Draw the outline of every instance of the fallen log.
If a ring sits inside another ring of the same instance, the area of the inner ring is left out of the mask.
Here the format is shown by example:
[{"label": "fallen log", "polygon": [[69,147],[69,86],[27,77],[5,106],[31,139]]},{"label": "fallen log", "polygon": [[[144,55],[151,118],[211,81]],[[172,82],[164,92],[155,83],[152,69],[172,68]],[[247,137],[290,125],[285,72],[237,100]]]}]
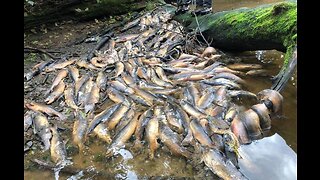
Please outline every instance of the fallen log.
[{"label": "fallen log", "polygon": [[273,78],[273,84],[279,84],[279,82],[285,82],[287,81],[281,78],[291,78],[287,76],[282,76],[289,70],[288,65],[291,59],[297,43],[297,4],[294,2],[283,2],[265,5],[254,8],[242,8],[229,11],[225,11],[196,17],[190,12],[180,15],[173,16],[173,18],[183,24],[187,31],[193,31],[199,29],[208,42],[212,41],[211,45],[220,49],[228,51],[243,51],[266,50],[270,50],[274,49],[286,53],[284,62],[281,70],[278,75]]}]

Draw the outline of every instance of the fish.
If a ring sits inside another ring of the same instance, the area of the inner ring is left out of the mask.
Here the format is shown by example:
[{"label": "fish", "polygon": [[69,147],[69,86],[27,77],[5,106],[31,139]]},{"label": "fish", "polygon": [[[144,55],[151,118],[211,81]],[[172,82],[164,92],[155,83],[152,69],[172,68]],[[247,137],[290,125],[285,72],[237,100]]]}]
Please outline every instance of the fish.
[{"label": "fish", "polygon": [[137,88],[133,88],[136,95],[137,95],[141,97],[151,104],[153,104],[155,102],[163,104],[164,103],[163,100],[160,99],[156,96],[150,92],[148,91]]},{"label": "fish", "polygon": [[172,154],[180,156],[185,156],[183,157],[190,158],[192,154],[192,153],[188,151],[185,147],[181,146],[181,143],[177,134],[171,130],[168,126],[162,125],[159,130],[159,138],[163,144],[167,146]]},{"label": "fish", "polygon": [[164,71],[161,67],[157,66],[155,67],[155,71],[159,78],[169,83],[173,84],[174,83],[170,80],[169,80]]},{"label": "fish", "polygon": [[68,68],[69,74],[74,83],[77,82],[80,76],[79,71],[75,66],[69,66]]},{"label": "fish", "polygon": [[33,77],[38,75],[39,74],[44,70],[44,68],[53,63],[53,61],[49,60],[48,61],[44,61],[34,66],[31,71],[25,74],[24,75],[24,80],[26,81],[30,81]]},{"label": "fish", "polygon": [[110,144],[112,141],[112,139],[109,131],[105,125],[106,124],[101,123],[99,124],[93,129],[93,133],[99,138],[106,142],[108,144]]},{"label": "fish", "polygon": [[125,25],[124,26],[120,31],[121,32],[123,32],[127,31],[127,30],[132,28],[138,25],[140,21],[140,19],[138,18],[130,22]]},{"label": "fish", "polygon": [[29,110],[30,109],[34,111],[41,112],[48,114],[50,116],[54,116],[52,115],[58,116],[60,120],[65,120],[68,118],[65,115],[55,110],[49,106],[42,104],[34,102],[29,102],[31,103],[26,104],[26,106]]},{"label": "fish", "polygon": [[34,126],[36,134],[40,137],[42,142],[44,145],[44,146],[43,150],[45,151],[49,149],[50,147],[50,140],[52,137],[52,135],[50,129],[50,125],[48,121],[47,117],[40,113],[36,113],[34,118],[33,121]]},{"label": "fish", "polygon": [[116,134],[106,153],[106,157],[110,157],[113,156],[118,149],[124,146],[127,141],[128,141],[135,131],[135,129],[138,123],[138,119],[133,119],[117,134]]},{"label": "fish", "polygon": [[192,129],[193,137],[194,137],[199,141],[201,145],[206,146],[211,148],[215,148],[215,145],[210,138],[198,121],[197,119],[193,119],[192,121],[191,119],[190,125],[191,131]]},{"label": "fish", "polygon": [[79,80],[75,82],[74,91],[74,96],[77,101],[78,98],[78,93],[79,91],[85,83],[89,80],[90,76],[88,75],[83,75]]},{"label": "fish", "polygon": [[171,95],[176,93],[182,89],[180,88],[177,88],[173,89],[156,89],[150,90],[153,92],[151,93],[158,94]]},{"label": "fish", "polygon": [[98,74],[97,78],[96,79],[96,83],[99,89],[103,91],[105,91],[105,90],[107,87],[107,83],[108,79],[106,75],[103,71],[100,71]]},{"label": "fish", "polygon": [[150,102],[143,98],[137,95],[132,94],[128,97],[133,101],[138,104],[140,104],[144,106],[152,106],[153,104],[153,102]]},{"label": "fish", "polygon": [[201,82],[214,86],[224,86],[228,88],[229,89],[234,90],[238,90],[242,89],[240,85],[234,82],[224,78],[220,78],[216,79],[206,79],[201,81]]},{"label": "fish", "polygon": [[228,110],[225,115],[224,120],[228,122],[231,122],[238,113],[238,112],[235,106],[231,106]]},{"label": "fish", "polygon": [[246,81],[238,76],[234,74],[227,72],[220,72],[222,73],[218,73],[214,75],[211,79],[215,79],[222,78],[230,80],[236,83],[238,83],[244,85],[246,84]]},{"label": "fish", "polygon": [[120,61],[118,61],[117,63],[116,61],[115,68],[115,73],[114,77],[117,77],[124,72],[124,68],[125,68],[124,64]]},{"label": "fish", "polygon": [[247,131],[250,138],[254,140],[262,138],[262,130],[260,126],[260,122],[259,117],[257,113],[251,109],[249,109],[245,111],[244,112],[239,114],[240,119],[243,123]]},{"label": "fish", "polygon": [[151,108],[149,108],[149,109],[142,113],[138,120],[138,121],[134,134],[136,139],[135,139],[134,143],[134,147],[137,149],[142,147],[141,143],[143,136],[143,134],[148,123],[152,117],[153,116],[153,112]]},{"label": "fish", "polygon": [[261,129],[264,131],[270,130],[271,126],[271,119],[269,113],[270,115],[270,112],[264,103],[258,103],[260,104],[253,105],[251,108],[252,110],[256,112],[259,117],[259,121]]},{"label": "fish", "polygon": [[57,75],[53,81],[53,82],[47,93],[52,92],[52,91],[60,82],[61,81],[68,75],[68,71],[67,69],[64,69],[60,70],[57,74]]},{"label": "fish", "polygon": [[207,79],[213,77],[213,74],[204,74],[200,73],[202,74],[193,74],[189,76],[182,78],[176,79],[176,81],[198,81]]},{"label": "fish", "polygon": [[107,122],[107,126],[108,130],[113,130],[115,127],[124,116],[127,111],[128,111],[130,107],[127,106],[122,104],[108,119]]},{"label": "fish", "polygon": [[217,52],[215,48],[208,46],[210,47],[205,48],[205,49],[201,55],[199,56],[202,58],[206,57],[210,57],[212,55],[216,54]]},{"label": "fish", "polygon": [[215,149],[206,149],[203,153],[201,159],[208,168],[215,174],[220,178],[226,180],[247,180],[247,178],[230,162],[226,160],[222,153]]},{"label": "fish", "polygon": [[111,106],[107,108],[95,116],[91,122],[90,123],[88,127],[87,134],[90,134],[95,127],[102,122],[104,122],[108,120],[111,116],[121,105],[121,103],[117,103],[119,104],[114,104]]},{"label": "fish", "polygon": [[82,85],[80,89],[79,89],[77,101],[78,105],[82,107],[84,106],[91,92],[92,88],[94,85],[93,77],[90,77],[83,86]]},{"label": "fish", "polygon": [[120,91],[121,92],[125,93],[132,94],[135,92],[132,88],[127,86],[123,83],[117,80],[112,81],[108,82],[108,85]]},{"label": "fish", "polygon": [[267,70],[263,69],[252,69],[254,70],[250,70],[245,73],[247,76],[267,76],[265,77],[271,76]]},{"label": "fish", "polygon": [[111,99],[113,102],[118,103],[122,103],[127,106],[131,105],[130,104],[130,103],[126,97],[126,96],[121,93],[117,90],[111,87],[107,89],[107,94],[110,100]]},{"label": "fish", "polygon": [[135,87],[136,85],[136,83],[134,79],[130,75],[125,72],[124,72],[120,74],[122,75],[121,76],[122,78],[129,87]]},{"label": "fish", "polygon": [[44,101],[47,103],[45,104],[50,104],[52,103],[61,96],[64,92],[65,88],[65,84],[63,80],[62,80],[53,90],[49,95]]},{"label": "fish", "polygon": [[158,118],[154,116],[154,117],[150,119],[146,127],[146,135],[147,141],[149,145],[150,150],[149,153],[149,157],[150,159],[154,159],[154,154],[157,149],[158,149],[159,145],[157,141],[157,139],[159,136],[159,123]]},{"label": "fish", "polygon": [[199,101],[201,94],[196,86],[196,84],[192,82],[191,82],[189,83],[188,84],[187,89],[190,94],[192,102],[191,100],[191,102],[193,106],[196,106],[198,101]]},{"label": "fish", "polygon": [[100,96],[99,92],[100,90],[97,84],[95,83],[93,83],[93,85],[91,89],[91,93],[90,91],[89,94],[86,100],[84,110],[85,108],[85,112],[88,113],[88,112],[93,110],[95,106],[95,104],[99,102]]},{"label": "fish", "polygon": [[90,63],[86,63],[88,62],[84,60],[80,60],[75,63],[81,68],[84,68],[94,70],[98,70],[100,69],[96,67],[92,64]]},{"label": "fish", "polygon": [[182,99],[181,101],[180,99],[180,104],[183,109],[184,110],[190,115],[195,117],[198,118],[204,118],[208,116],[203,112],[200,111],[200,110],[193,106],[191,104],[186,101]]},{"label": "fish", "polygon": [[214,95],[215,89],[211,87],[210,88],[205,90],[203,94],[198,100],[195,105],[201,109],[205,109],[214,101],[215,93]]},{"label": "fish", "polygon": [[67,160],[67,154],[64,142],[62,140],[57,130],[57,127],[55,126],[50,128],[52,134],[50,150],[51,158],[54,163],[59,164]]},{"label": "fish", "polygon": [[[264,89],[266,90],[263,90],[258,93],[257,92],[257,96],[260,101],[260,102],[264,102],[267,106],[269,110],[270,109],[272,113],[277,113],[282,111],[283,97],[278,91],[269,89]],[[272,103],[267,103],[267,101],[271,102]],[[267,105],[272,104],[269,106]]]},{"label": "fish", "polygon": [[73,143],[77,145],[79,149],[79,152],[84,150],[84,142],[86,131],[87,133],[88,122],[86,118],[84,113],[80,111],[76,111],[75,114],[76,119],[75,120],[73,126],[72,137],[73,135]]},{"label": "fish", "polygon": [[67,85],[64,92],[65,101],[67,105],[75,110],[78,110],[79,108],[76,103],[75,101],[74,86],[70,85]]},{"label": "fish", "polygon": [[115,42],[116,43],[123,43],[127,41],[133,40],[141,35],[139,34],[127,34],[120,36],[116,37]]},{"label": "fish", "polygon": [[218,67],[216,67],[210,72],[212,73],[216,73],[216,74],[225,72],[234,74],[240,76],[245,76],[245,73],[243,72],[230,69],[229,68],[224,66],[222,67],[216,66]]},{"label": "fish", "polygon": [[150,76],[148,76],[147,71],[148,70],[144,67],[137,67],[137,72],[136,72],[138,77],[142,79],[149,80],[150,78]]},{"label": "fish", "polygon": [[57,69],[62,69],[72,64],[77,60],[73,58],[73,59],[68,60],[60,63],[55,64],[51,64],[50,66],[45,68],[44,70],[45,72],[49,72],[53,71]]},{"label": "fish", "polygon": [[235,135],[238,139],[241,144],[250,144],[252,142],[248,135],[247,131],[242,121],[240,120],[239,115],[236,115],[232,121],[231,120],[231,124],[230,126],[231,130]]},{"label": "fish", "polygon": [[262,67],[262,65],[258,64],[247,64],[237,63],[233,63],[235,64],[231,64],[227,65],[227,67],[233,70],[239,70],[244,71],[256,69],[261,69]]},{"label": "fish", "polygon": [[224,101],[225,103],[227,99],[228,101],[228,97],[227,93],[228,93],[227,87],[223,86],[222,86],[216,90],[214,100],[215,104],[216,104],[223,107],[224,105]]},{"label": "fish", "polygon": [[153,69],[151,69],[151,81],[156,84],[163,87],[169,88],[173,88],[173,85],[170,83],[161,79],[158,77]]},{"label": "fish", "polygon": [[228,90],[228,92],[227,92],[230,97],[233,98],[248,98],[252,99],[256,101],[258,101],[258,100],[257,96],[253,93],[248,91],[240,90]]},{"label": "fish", "polygon": [[173,106],[169,103],[168,102],[164,109],[165,115],[168,122],[168,126],[173,130],[180,134],[184,132],[184,130],[182,124],[176,115],[176,110],[175,112],[174,106]]},{"label": "fish", "polygon": [[121,119],[117,125],[116,126],[114,130],[116,132],[118,132],[124,127],[134,118],[137,118],[142,114],[136,110],[138,110],[135,105],[136,104],[132,104],[130,108],[125,114],[123,118],[121,118]]}]

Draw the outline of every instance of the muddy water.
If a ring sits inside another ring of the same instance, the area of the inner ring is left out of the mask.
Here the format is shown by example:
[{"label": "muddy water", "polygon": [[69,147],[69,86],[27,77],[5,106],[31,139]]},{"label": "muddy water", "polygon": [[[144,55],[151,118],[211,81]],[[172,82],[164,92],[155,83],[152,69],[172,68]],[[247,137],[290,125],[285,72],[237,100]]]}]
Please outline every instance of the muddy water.
[{"label": "muddy water", "polygon": [[213,0],[213,12],[218,12],[222,11],[235,9],[243,7],[247,7],[250,8],[265,4],[275,3],[276,2],[280,2],[284,0]]}]

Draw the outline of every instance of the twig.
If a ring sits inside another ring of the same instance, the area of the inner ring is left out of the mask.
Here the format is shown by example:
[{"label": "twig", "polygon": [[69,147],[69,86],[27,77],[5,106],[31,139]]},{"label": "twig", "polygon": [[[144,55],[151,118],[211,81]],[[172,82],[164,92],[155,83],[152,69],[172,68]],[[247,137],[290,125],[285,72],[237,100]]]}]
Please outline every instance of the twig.
[{"label": "twig", "polygon": [[196,12],[191,12],[194,14],[197,25],[198,26],[197,29],[199,29],[200,34],[205,42],[206,42],[206,43],[209,48],[210,45],[205,38],[202,33],[200,27],[197,17],[198,16],[194,13]]},{"label": "twig", "polygon": [[30,47],[24,47],[24,52],[34,52],[32,53],[37,52],[42,53],[48,55],[50,58],[55,59],[60,59],[60,57],[57,57],[53,55],[50,53],[49,52],[57,53],[59,51],[44,51],[46,50]]}]

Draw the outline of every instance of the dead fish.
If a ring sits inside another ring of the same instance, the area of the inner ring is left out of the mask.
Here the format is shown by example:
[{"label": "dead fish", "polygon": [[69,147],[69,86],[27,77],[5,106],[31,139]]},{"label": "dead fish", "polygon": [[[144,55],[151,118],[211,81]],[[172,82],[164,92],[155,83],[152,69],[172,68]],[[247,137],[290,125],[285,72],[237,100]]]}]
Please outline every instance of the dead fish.
[{"label": "dead fish", "polygon": [[183,133],[184,130],[182,125],[177,116],[176,117],[176,112],[174,108],[174,106],[173,106],[169,103],[167,103],[167,104],[164,109],[164,110],[166,117],[166,118],[168,122],[168,126],[173,130],[180,134]]},{"label": "dead fish", "polygon": [[150,102],[143,98],[139,96],[132,94],[128,97],[131,99],[135,102],[135,103],[140,104],[144,106],[152,106],[153,104],[153,102]]},{"label": "dead fish", "polygon": [[173,85],[170,83],[161,79],[158,77],[153,69],[151,69],[151,81],[156,84],[163,87],[169,88],[173,88]]},{"label": "dead fish", "polygon": [[191,131],[192,129],[193,137],[194,137],[199,141],[201,145],[206,146],[211,148],[215,148],[215,144],[211,141],[210,137],[206,133],[203,128],[200,124],[197,119],[193,119],[192,121],[191,119],[190,125]]},{"label": "dead fish", "polygon": [[192,82],[191,82],[189,83],[188,84],[187,89],[190,94],[192,102],[191,100],[191,102],[193,106],[196,106],[198,101],[199,101],[201,94],[196,86],[196,84]]},{"label": "dead fish", "polygon": [[25,74],[24,73],[24,78],[26,81],[30,81],[33,77],[39,74],[44,70],[44,68],[53,63],[53,61],[49,60],[47,61],[45,61],[38,64],[33,67],[31,71]]},{"label": "dead fish", "polygon": [[128,74],[126,72],[122,72],[124,73],[121,73],[121,76],[122,78],[129,87],[133,87],[136,86],[136,81],[132,78],[134,77],[132,77]]},{"label": "dead fish", "polygon": [[131,105],[130,104],[130,103],[126,97],[126,96],[121,93],[117,90],[111,87],[107,89],[107,94],[110,100],[111,99],[113,102],[118,103],[122,103],[127,106]]},{"label": "dead fish", "polygon": [[218,106],[223,106],[225,101],[228,100],[227,92],[228,92],[227,88],[224,86],[221,87],[216,90],[214,100],[215,104],[220,105]]},{"label": "dead fish", "polygon": [[221,72],[223,73],[219,73],[213,76],[212,79],[216,79],[221,78],[228,79],[234,82],[244,85],[246,84],[246,81],[234,74],[227,72]]},{"label": "dead fish", "polygon": [[211,72],[212,73],[221,73],[225,72],[234,74],[240,76],[245,76],[245,73],[240,71],[230,69],[230,68],[224,66],[222,67],[217,66],[219,67],[215,67]]},{"label": "dead fish", "polygon": [[109,85],[114,88],[118,90],[119,91],[120,91],[124,93],[133,94],[135,92],[132,88],[127,86],[123,83],[117,80],[112,81],[108,82]]},{"label": "dead fish", "polygon": [[110,117],[121,105],[120,103],[116,104],[115,104],[107,108],[94,117],[94,118],[90,123],[88,127],[87,134],[91,133],[94,128],[99,124],[102,122],[103,122],[107,121]]},{"label": "dead fish", "polygon": [[73,80],[74,83],[77,82],[80,76],[79,71],[76,67],[72,66],[69,66],[68,69],[70,75],[72,80]]},{"label": "dead fish", "polygon": [[50,92],[61,82],[59,81],[61,81],[68,75],[68,71],[67,69],[64,69],[60,70],[57,74],[57,75],[53,81],[53,82],[49,90],[47,91]]},{"label": "dead fish", "polygon": [[26,132],[32,124],[33,122],[33,121],[35,114],[33,111],[27,111],[24,115],[24,131]]},{"label": "dead fish", "polygon": [[212,47],[207,47],[203,52],[200,57],[202,58],[207,57],[208,57],[215,54],[216,53],[217,53],[216,49]]},{"label": "dead fish", "polygon": [[102,123],[98,124],[93,130],[93,133],[99,138],[106,142],[108,144],[110,144],[112,141],[112,139],[109,131],[105,125],[104,123]]},{"label": "dead fish", "polygon": [[157,149],[158,149],[159,145],[157,141],[157,139],[159,135],[159,122],[157,117],[154,117],[150,119],[146,127],[146,135],[147,141],[149,145],[150,150],[149,153],[149,158],[152,159],[154,158],[154,154]]},{"label": "dead fish", "polygon": [[254,140],[262,138],[262,130],[260,126],[260,122],[259,117],[257,113],[251,109],[248,109],[248,110],[244,112],[239,114],[240,119],[243,123],[247,131],[250,138]]},{"label": "dead fish", "polygon": [[119,122],[116,126],[114,130],[116,132],[118,132],[123,128],[134,118],[138,118],[141,114],[140,112],[135,112],[138,110],[135,105],[136,104],[132,104],[130,109],[126,112],[124,116]]},{"label": "dead fish", "polygon": [[169,83],[173,84],[168,78],[165,73],[163,69],[161,67],[157,66],[156,68],[155,66],[155,70],[156,74],[160,77],[159,78]]},{"label": "dead fish", "polygon": [[133,40],[139,36],[141,34],[127,34],[120,36],[116,37],[115,42],[116,43],[123,43],[127,41]]},{"label": "dead fish", "polygon": [[230,122],[231,122],[238,113],[238,112],[235,106],[231,106],[226,113],[226,114],[224,118],[225,121]]},{"label": "dead fish", "polygon": [[41,139],[44,145],[44,151],[48,150],[50,147],[50,140],[52,136],[50,129],[50,125],[47,118],[42,114],[41,113],[37,113],[34,118],[33,121],[36,133]]},{"label": "dead fish", "polygon": [[169,95],[174,94],[181,90],[180,88],[177,88],[173,89],[154,89],[153,88],[152,93],[156,94],[160,94]]},{"label": "dead fish", "polygon": [[75,110],[77,110],[80,108],[76,105],[75,101],[74,88],[72,85],[67,85],[67,86],[64,92],[65,101],[67,105]]},{"label": "dead fish", "polygon": [[82,85],[78,93],[78,95],[77,102],[79,106],[83,107],[86,103],[91,92],[92,88],[94,85],[93,77],[90,77],[83,86]]},{"label": "dead fish", "polygon": [[182,146],[177,133],[173,132],[170,128],[164,125],[162,126],[160,126],[159,133],[159,137],[162,143],[167,146],[172,154],[180,156],[183,156],[187,158],[190,158],[192,154],[184,147]]},{"label": "dead fish", "polygon": [[124,72],[124,68],[125,68],[124,64],[120,61],[118,61],[117,63],[116,61],[115,68],[115,77],[117,77],[122,73]]},{"label": "dead fish", "polygon": [[50,66],[45,68],[45,72],[49,72],[53,71],[57,69],[62,69],[72,64],[77,60],[75,59],[70,59],[70,60],[56,64],[54,64]]},{"label": "dead fish", "polygon": [[156,102],[163,104],[164,103],[163,100],[160,99],[156,96],[150,92],[148,91],[137,88],[134,88],[134,90],[135,94],[141,97],[151,104],[154,104],[152,103]]},{"label": "dead fish", "polygon": [[73,138],[73,142],[78,146],[80,152],[84,150],[84,140],[88,125],[88,123],[84,113],[80,111],[76,111],[75,113],[76,119],[74,122],[72,134]]},{"label": "dead fish", "polygon": [[44,101],[47,103],[45,104],[50,104],[52,103],[61,96],[64,92],[65,88],[65,84],[63,80],[62,80],[53,90],[49,95]]},{"label": "dead fish", "polygon": [[140,18],[138,18],[130,22],[125,25],[124,26],[120,31],[121,32],[123,32],[138,25],[140,21]]},{"label": "dead fish", "polygon": [[239,63],[235,63],[233,64],[227,65],[227,67],[233,70],[237,70],[244,71],[255,69],[261,69],[262,67],[262,65],[258,64],[245,64]]},{"label": "dead fish", "polygon": [[256,101],[258,100],[257,96],[255,94],[248,91],[240,90],[228,90],[228,92],[227,92],[230,97],[233,98],[248,98],[252,99]]},{"label": "dead fish", "polygon": [[34,111],[43,112],[49,115],[50,116],[54,115],[59,117],[61,121],[62,120],[66,120],[67,117],[63,114],[46,105],[34,102],[33,102],[26,104],[26,106],[27,108],[32,110]]},{"label": "dead fish", "polygon": [[58,164],[67,160],[67,154],[64,142],[62,140],[57,130],[57,127],[55,126],[50,128],[52,134],[50,150],[51,156],[52,161],[57,164]]},{"label": "dead fish", "polygon": [[[277,113],[282,111],[282,107],[283,99],[282,95],[277,91],[269,89],[267,89],[260,91],[257,95],[258,99],[262,102],[263,102],[267,105],[268,109],[270,109],[272,113]],[[265,102],[268,101],[272,103]]]},{"label": "dead fish", "polygon": [[125,114],[129,109],[130,107],[127,106],[122,104],[108,119],[107,122],[107,126],[108,130],[113,130],[118,123],[121,119],[122,118],[123,118]]},{"label": "dead fish", "polygon": [[153,112],[151,108],[150,108],[144,112],[139,118],[138,121],[134,134],[136,139],[135,139],[134,143],[134,147],[137,149],[142,147],[141,143],[145,129],[149,121],[152,117],[153,116]]},{"label": "dead fish", "polygon": [[96,83],[93,83],[93,85],[91,89],[91,91],[88,96],[85,103],[85,112],[88,113],[88,112],[93,110],[95,106],[95,104],[99,102],[100,95],[99,92],[100,90]]},{"label": "dead fish", "polygon": [[210,79],[202,80],[201,82],[214,86],[224,86],[228,88],[229,89],[236,90],[240,90],[241,88],[242,87],[238,84],[234,82],[227,79],[221,78],[217,78],[219,79]]},{"label": "dead fish", "polygon": [[215,89],[211,87],[211,88],[205,90],[203,94],[196,103],[197,107],[199,107],[201,109],[205,109],[214,101],[215,93],[214,95]]},{"label": "dead fish", "polygon": [[78,93],[79,91],[85,83],[89,80],[90,76],[88,75],[83,75],[79,80],[75,82],[74,91],[74,95],[75,99],[78,99]]},{"label": "dead fish", "polygon": [[112,57],[108,57],[98,56],[97,57],[93,57],[90,61],[93,66],[94,64],[94,66],[99,68],[103,68],[110,64],[114,63],[114,59]]},{"label": "dead fish", "polygon": [[254,105],[250,108],[253,110],[258,114],[259,118],[260,126],[263,131],[266,131],[270,129],[271,127],[271,122],[270,115],[269,117],[270,112],[267,107],[266,107],[264,103],[262,103]]},{"label": "dead fish", "polygon": [[181,106],[188,114],[197,118],[204,118],[208,116],[203,112],[200,111],[200,110],[193,106],[189,103],[184,100],[180,100],[180,104]]},{"label": "dead fish", "polygon": [[127,141],[128,141],[135,131],[136,125],[137,127],[138,119],[133,119],[116,135],[115,136],[106,153],[106,157],[108,157],[113,156],[117,149],[123,147]]},{"label": "dead fish", "polygon": [[211,74],[194,74],[183,78],[176,79],[176,81],[197,81],[209,79],[210,78],[214,76]]},{"label": "dead fish", "polygon": [[215,149],[206,149],[202,155],[202,160],[209,169],[220,178],[226,180],[247,180],[247,179],[231,162],[226,160],[222,153]]},{"label": "dead fish", "polygon": [[139,67],[137,68],[137,72],[136,72],[138,77],[142,79],[149,80],[150,78],[150,76],[148,76],[147,71],[148,70],[144,67]]},{"label": "dead fish", "polygon": [[99,89],[103,91],[105,91],[107,84],[108,79],[106,75],[103,71],[100,71],[98,74],[97,78],[96,79],[96,83]]},{"label": "dead fish", "polygon": [[235,135],[238,139],[241,144],[247,144],[251,143],[251,139],[249,137],[246,129],[243,123],[240,119],[238,115],[236,115],[232,121],[231,124],[231,130]]},{"label": "dead fish", "polygon": [[268,72],[267,70],[263,69],[252,69],[254,70],[247,71],[246,74],[248,76],[271,76]]},{"label": "dead fish", "polygon": [[84,60],[80,60],[75,63],[81,68],[84,68],[94,70],[98,70],[100,69],[96,67],[92,64],[86,63],[88,62]]}]

